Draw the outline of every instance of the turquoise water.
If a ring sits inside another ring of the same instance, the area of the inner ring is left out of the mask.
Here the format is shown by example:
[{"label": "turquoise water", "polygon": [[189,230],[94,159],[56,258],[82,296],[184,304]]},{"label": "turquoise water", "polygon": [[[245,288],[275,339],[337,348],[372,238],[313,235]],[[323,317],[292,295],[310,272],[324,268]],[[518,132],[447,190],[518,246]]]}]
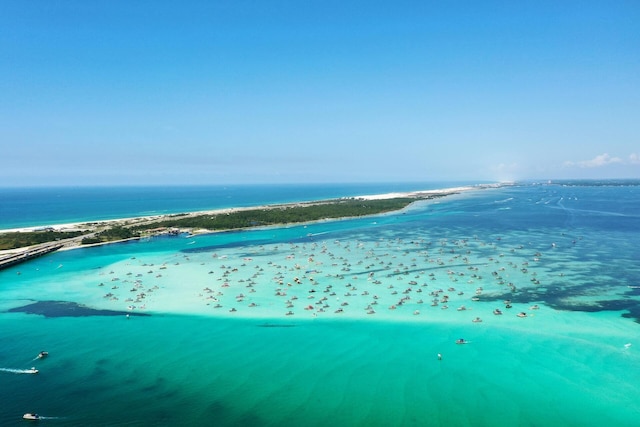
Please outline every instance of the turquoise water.
[{"label": "turquoise water", "polygon": [[[53,317],[11,312],[0,313],[0,367],[10,369],[39,368],[37,376],[0,371],[0,425],[23,425],[22,414],[33,411],[50,418],[40,422],[59,426],[238,425],[431,425],[435,426],[636,425],[640,415],[637,387],[640,382],[639,284],[640,232],[638,185],[611,186],[530,185],[483,190],[413,206],[402,212],[378,217],[193,237],[180,236],[55,253],[0,273],[0,311],[18,307],[33,300],[65,300],[105,308],[152,314],[148,317]],[[451,301],[432,306],[432,292],[449,295]],[[142,290],[148,294],[140,303],[124,300]],[[33,360],[42,349],[50,352],[48,359]],[[375,313],[366,313],[376,295]],[[496,307],[502,308],[502,317],[491,314]],[[514,308],[506,309],[504,299],[510,299]],[[103,297],[110,291],[118,300]],[[463,336],[466,346],[454,343]]]},{"label": "turquoise water", "polygon": [[458,187],[469,183],[432,182],[428,183],[417,183],[305,184],[254,185],[202,186],[182,186],[56,187],[0,188],[0,229],[7,229],[48,225],[178,213],[237,207],[248,207],[260,205],[319,200],[373,194]]}]

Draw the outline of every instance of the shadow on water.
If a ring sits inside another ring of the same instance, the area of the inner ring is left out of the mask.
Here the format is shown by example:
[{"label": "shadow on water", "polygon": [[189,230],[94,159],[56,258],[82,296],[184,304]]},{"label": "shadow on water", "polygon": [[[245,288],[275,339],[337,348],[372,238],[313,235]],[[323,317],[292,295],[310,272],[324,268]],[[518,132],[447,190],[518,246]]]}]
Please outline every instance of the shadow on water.
[{"label": "shadow on water", "polygon": [[121,316],[125,315],[134,316],[151,316],[148,314],[114,310],[96,309],[80,304],[74,302],[64,301],[40,301],[22,306],[9,309],[8,312],[20,312],[30,314],[42,315],[49,318],[62,317],[77,317],[100,316]]}]

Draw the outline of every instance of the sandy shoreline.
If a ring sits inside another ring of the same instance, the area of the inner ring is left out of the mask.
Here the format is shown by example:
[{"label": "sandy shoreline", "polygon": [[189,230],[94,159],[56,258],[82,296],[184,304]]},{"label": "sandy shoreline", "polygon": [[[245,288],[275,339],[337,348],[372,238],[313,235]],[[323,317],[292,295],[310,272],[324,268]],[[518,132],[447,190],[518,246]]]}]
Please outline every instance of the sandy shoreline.
[{"label": "sandy shoreline", "polygon": [[[23,232],[30,232],[48,229],[60,232],[67,232],[80,231],[98,228],[110,225],[122,225],[150,221],[156,221],[180,215],[198,216],[199,215],[217,215],[248,210],[267,209],[277,207],[294,206],[302,204],[317,203],[312,201],[303,201],[281,204],[265,205],[246,207],[229,208],[158,215],[148,216],[119,218],[115,219],[55,224],[44,224],[35,226],[6,229],[0,229],[0,233]],[[485,185],[468,186],[431,190],[407,192],[399,192],[347,197],[343,199],[379,200],[398,198],[420,198],[432,196],[441,196],[475,190],[488,187]],[[316,201],[319,203],[324,201]]]}]

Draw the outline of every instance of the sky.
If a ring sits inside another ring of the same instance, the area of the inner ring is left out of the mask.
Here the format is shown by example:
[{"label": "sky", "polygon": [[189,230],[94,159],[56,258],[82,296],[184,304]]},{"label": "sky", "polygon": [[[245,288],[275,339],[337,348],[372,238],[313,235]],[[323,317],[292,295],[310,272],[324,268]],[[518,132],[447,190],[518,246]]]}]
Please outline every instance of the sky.
[{"label": "sky", "polygon": [[0,186],[301,183],[480,181],[580,178],[640,178],[640,1],[628,1],[379,1],[375,0],[149,1],[0,0]]}]

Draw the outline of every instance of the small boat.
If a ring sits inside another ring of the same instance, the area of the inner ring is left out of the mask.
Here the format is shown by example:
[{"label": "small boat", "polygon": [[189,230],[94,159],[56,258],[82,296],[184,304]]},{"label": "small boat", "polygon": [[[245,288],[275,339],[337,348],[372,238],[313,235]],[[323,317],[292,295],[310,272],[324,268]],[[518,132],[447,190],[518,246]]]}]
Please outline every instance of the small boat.
[{"label": "small boat", "polygon": [[41,417],[37,414],[33,413],[27,413],[23,415],[23,419],[28,420],[39,420],[40,418]]},{"label": "small boat", "polygon": [[49,353],[46,351],[42,351],[38,354],[38,358],[42,359],[43,358],[47,357]]},{"label": "small boat", "polygon": [[37,374],[39,371],[34,367],[30,368],[32,369],[28,369],[24,371],[25,373],[32,374]]},{"label": "small boat", "polygon": [[516,315],[521,318],[527,317],[527,314],[525,312],[521,312]]},{"label": "small boat", "polygon": [[503,314],[501,310],[499,309],[495,309],[493,312],[494,315],[501,315]]},{"label": "small boat", "polygon": [[456,344],[465,344],[468,342],[465,339],[461,338],[456,340]]}]

